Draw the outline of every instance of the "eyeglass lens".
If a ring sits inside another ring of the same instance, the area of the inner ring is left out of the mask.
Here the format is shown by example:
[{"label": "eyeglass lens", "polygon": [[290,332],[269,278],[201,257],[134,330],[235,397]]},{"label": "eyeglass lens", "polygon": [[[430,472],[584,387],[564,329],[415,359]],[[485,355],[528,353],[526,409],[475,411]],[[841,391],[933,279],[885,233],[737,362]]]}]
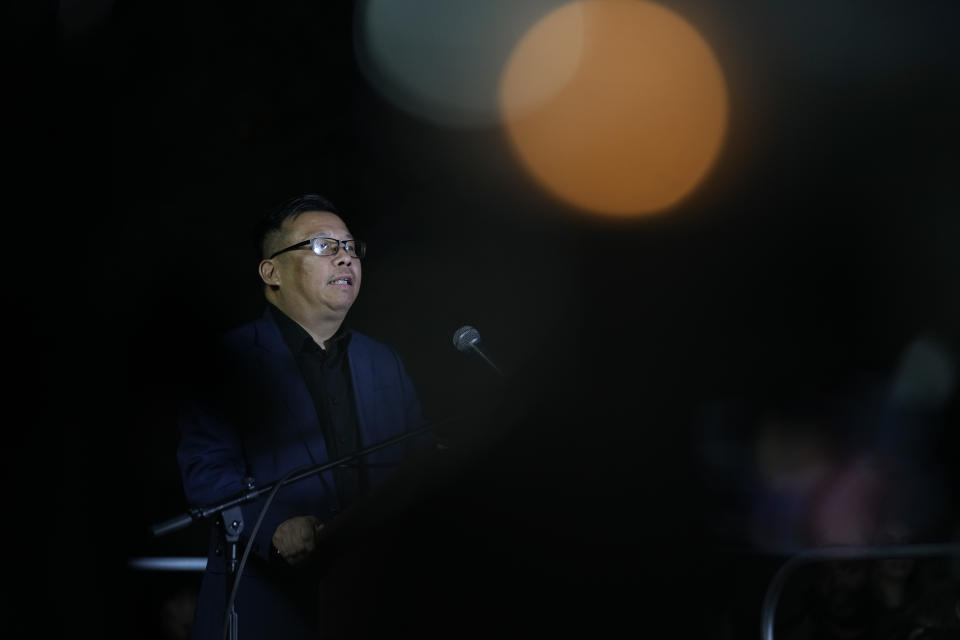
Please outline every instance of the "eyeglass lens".
[{"label": "eyeglass lens", "polygon": [[352,257],[360,257],[358,243],[354,240],[346,240],[342,241],[332,238],[315,238],[311,240],[313,249],[316,254],[324,256],[333,255],[338,252],[341,244],[348,255]]}]

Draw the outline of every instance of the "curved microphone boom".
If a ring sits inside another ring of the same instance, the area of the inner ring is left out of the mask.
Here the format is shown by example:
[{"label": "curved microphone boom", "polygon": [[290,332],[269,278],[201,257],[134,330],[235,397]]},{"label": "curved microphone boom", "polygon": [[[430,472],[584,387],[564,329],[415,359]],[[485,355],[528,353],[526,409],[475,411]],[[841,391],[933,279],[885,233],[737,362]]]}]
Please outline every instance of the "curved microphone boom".
[{"label": "curved microphone boom", "polygon": [[503,375],[502,371],[494,363],[487,353],[481,341],[479,332],[473,326],[465,325],[456,330],[453,336],[453,345],[460,351],[466,353],[472,352],[477,354],[501,375]]}]

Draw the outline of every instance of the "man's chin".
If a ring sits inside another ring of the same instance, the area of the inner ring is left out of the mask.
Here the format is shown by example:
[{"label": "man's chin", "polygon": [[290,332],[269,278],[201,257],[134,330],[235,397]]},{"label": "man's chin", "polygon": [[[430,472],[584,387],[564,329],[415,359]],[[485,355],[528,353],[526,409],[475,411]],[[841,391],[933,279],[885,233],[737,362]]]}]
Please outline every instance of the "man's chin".
[{"label": "man's chin", "polygon": [[350,310],[356,298],[351,296],[349,300],[332,300],[327,302],[327,307],[332,311],[339,313],[346,314]]}]

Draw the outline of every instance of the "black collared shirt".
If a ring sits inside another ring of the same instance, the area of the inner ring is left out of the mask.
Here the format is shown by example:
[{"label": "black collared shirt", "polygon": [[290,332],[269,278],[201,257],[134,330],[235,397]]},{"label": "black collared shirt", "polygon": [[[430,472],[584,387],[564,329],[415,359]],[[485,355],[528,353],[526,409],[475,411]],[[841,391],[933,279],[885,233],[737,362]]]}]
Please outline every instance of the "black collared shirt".
[{"label": "black collared shirt", "polygon": [[[360,448],[359,428],[349,366],[347,350],[350,334],[341,326],[329,341],[327,351],[320,347],[306,330],[271,303],[269,307],[276,321],[284,340],[292,352],[312,397],[331,461],[352,453]],[[338,467],[333,471],[341,510],[353,502],[366,485],[366,479],[361,460],[348,466]]]}]

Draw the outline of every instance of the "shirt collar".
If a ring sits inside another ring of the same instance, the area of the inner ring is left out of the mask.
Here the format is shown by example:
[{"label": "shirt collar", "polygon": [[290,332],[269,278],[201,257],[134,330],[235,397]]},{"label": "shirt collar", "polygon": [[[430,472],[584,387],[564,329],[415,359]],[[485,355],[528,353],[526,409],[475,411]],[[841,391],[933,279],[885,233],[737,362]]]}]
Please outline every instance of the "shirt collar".
[{"label": "shirt collar", "polygon": [[[318,345],[309,333],[300,325],[272,303],[268,303],[268,307],[274,318],[285,342],[295,355],[304,352],[319,350],[323,351],[322,347]],[[346,346],[349,334],[342,323],[329,341],[328,356]]]}]

